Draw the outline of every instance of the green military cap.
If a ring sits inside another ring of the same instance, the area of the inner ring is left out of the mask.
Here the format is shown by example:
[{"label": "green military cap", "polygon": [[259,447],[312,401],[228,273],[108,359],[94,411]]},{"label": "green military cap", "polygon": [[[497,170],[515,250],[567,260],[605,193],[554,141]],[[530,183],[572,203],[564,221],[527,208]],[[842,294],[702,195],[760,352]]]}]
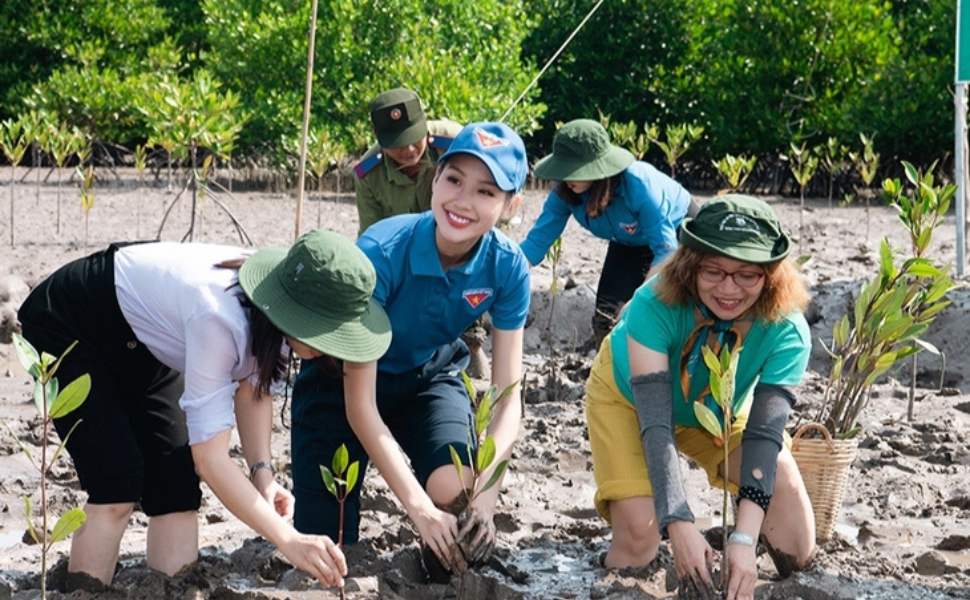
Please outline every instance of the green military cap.
[{"label": "green military cap", "polygon": [[426,115],[418,95],[414,92],[405,88],[396,88],[381,93],[372,103],[370,109],[371,121],[381,148],[397,148],[406,146],[416,143],[426,136],[428,132]]}]

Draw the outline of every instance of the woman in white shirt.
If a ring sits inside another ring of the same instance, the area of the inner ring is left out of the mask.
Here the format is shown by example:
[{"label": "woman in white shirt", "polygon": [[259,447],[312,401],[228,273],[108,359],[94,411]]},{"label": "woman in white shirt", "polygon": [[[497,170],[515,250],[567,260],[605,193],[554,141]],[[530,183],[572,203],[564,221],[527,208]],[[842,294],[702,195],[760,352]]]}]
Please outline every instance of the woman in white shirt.
[{"label": "woman in white shirt", "polygon": [[[247,257],[243,249],[225,246],[157,242],[115,246],[65,265],[33,290],[18,312],[25,338],[39,350],[59,357],[75,340],[79,341],[56,372],[63,385],[86,373],[92,377],[91,393],[79,409],[54,422],[60,436],[69,435],[67,446],[87,495],[85,524],[74,534],[68,571],[86,573],[108,585],[112,580],[124,531],[136,502],[149,518],[146,555],[148,566],[172,575],[198,558],[197,511],[200,503],[199,476],[234,515],[275,544],[293,564],[316,577],[323,585],[341,585],[346,566],[342,553],[328,537],[299,534],[288,521],[293,509],[293,495],[276,482],[270,451],[272,408],[270,386],[284,376],[287,346],[303,360],[368,362],[380,358],[390,343],[390,327],[385,313],[371,298],[377,277],[368,258],[348,240],[333,232],[313,231],[301,237],[292,248],[264,248]],[[235,465],[228,453],[232,426],[237,425],[250,477]]]}]

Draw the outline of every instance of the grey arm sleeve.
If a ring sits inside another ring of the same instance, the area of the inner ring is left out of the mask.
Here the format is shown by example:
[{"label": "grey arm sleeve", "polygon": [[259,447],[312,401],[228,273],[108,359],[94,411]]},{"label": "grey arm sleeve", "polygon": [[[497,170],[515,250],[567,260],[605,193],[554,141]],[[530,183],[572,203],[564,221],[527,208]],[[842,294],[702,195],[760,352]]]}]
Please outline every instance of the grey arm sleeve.
[{"label": "grey arm sleeve", "polygon": [[657,372],[633,377],[630,381],[640,426],[640,433],[654,495],[654,504],[661,533],[665,532],[667,525],[675,521],[685,521],[694,522],[694,517],[688,505],[674,435],[672,380],[670,372]]},{"label": "grey arm sleeve", "polygon": [[740,488],[746,492],[740,495],[746,497],[747,493],[754,492],[756,497],[767,499],[763,504],[759,503],[764,509],[773,492],[777,467],[777,458],[783,443],[783,434],[794,399],[792,392],[788,387],[766,384],[758,384],[754,391],[754,396],[748,421],[742,437],[742,451]]}]

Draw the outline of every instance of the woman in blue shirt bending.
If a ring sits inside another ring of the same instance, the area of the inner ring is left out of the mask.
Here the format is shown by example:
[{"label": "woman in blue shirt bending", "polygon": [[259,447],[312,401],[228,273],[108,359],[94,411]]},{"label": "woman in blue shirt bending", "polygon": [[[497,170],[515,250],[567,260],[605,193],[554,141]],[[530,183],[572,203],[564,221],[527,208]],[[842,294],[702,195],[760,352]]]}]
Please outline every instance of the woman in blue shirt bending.
[{"label": "woman in blue shirt bending", "polygon": [[681,185],[649,164],[636,160],[630,152],[610,143],[608,134],[600,123],[587,119],[578,119],[563,125],[554,137],[552,154],[536,163],[534,171],[537,177],[559,182],[547,198],[541,214],[520,247],[532,266],[540,263],[553,243],[562,233],[571,214],[584,229],[596,236],[609,241],[608,251],[601,271],[592,326],[597,348],[613,325],[618,309],[631,298],[653,266],[664,260],[677,246],[677,228],[688,212],[692,197]]}]

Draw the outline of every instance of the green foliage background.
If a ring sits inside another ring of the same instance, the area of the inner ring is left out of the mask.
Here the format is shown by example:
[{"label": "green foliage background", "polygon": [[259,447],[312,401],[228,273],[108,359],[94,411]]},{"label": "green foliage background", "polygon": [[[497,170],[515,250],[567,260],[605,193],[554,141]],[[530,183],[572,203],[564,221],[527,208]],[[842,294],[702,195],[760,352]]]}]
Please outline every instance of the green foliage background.
[{"label": "green foliage background", "polygon": [[[778,156],[796,138],[815,146],[832,135],[854,147],[860,133],[875,134],[876,149],[885,157],[926,165],[952,150],[952,93],[956,11],[952,0],[803,0],[796,4],[764,0],[607,0],[506,121],[530,138],[530,151],[546,152],[557,122],[607,114],[613,121],[664,126],[688,122],[705,127],[699,151],[713,157],[737,154]],[[301,120],[310,0],[5,0],[0,11],[0,119],[15,118],[32,110],[53,115],[51,121],[79,127],[91,137],[132,148],[152,136],[152,103],[161,85],[188,86],[202,68],[212,76],[215,93],[233,97],[231,116],[243,124],[233,154],[261,158],[274,165],[291,165]],[[500,118],[592,7],[595,0],[436,0],[320,0],[311,129],[325,134],[347,152],[358,152],[371,142],[366,110],[371,99],[383,89],[403,84],[420,92],[432,117],[448,117],[460,122]]]}]

